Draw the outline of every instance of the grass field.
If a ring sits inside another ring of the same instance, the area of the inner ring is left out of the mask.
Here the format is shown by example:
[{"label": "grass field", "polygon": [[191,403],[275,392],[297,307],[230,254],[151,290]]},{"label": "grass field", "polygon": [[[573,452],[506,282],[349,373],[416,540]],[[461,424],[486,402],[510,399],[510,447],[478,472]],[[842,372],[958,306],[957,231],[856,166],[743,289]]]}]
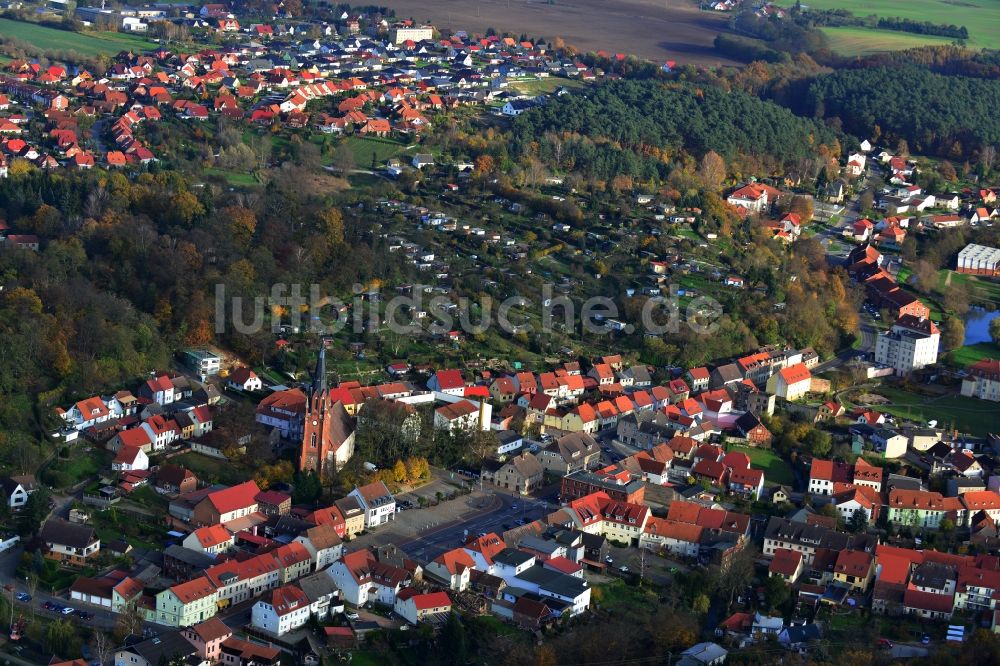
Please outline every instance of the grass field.
[{"label": "grass field", "polygon": [[537,95],[550,93],[562,87],[569,89],[577,89],[586,85],[583,81],[576,79],[570,79],[558,77],[548,77],[544,78],[520,80],[511,81],[510,86],[519,92],[526,95]]},{"label": "grass field", "polygon": [[350,148],[354,155],[356,168],[363,169],[371,169],[373,153],[375,157],[376,168],[383,168],[385,163],[389,158],[397,156],[406,151],[406,146],[399,142],[388,139],[367,138],[358,136],[350,136],[345,139],[345,144]]},{"label": "grass field", "polygon": [[931,45],[946,45],[954,41],[949,38],[853,27],[838,27],[836,28],[824,28],[823,32],[828,37],[830,49],[845,56],[859,56],[888,51],[898,50]]},{"label": "grass field", "polygon": [[203,174],[207,176],[214,176],[223,178],[231,185],[237,187],[254,187],[262,185],[256,178],[253,173],[237,172],[214,167],[208,167],[203,170]]},{"label": "grass field", "polygon": [[171,459],[172,463],[190,469],[202,481],[210,483],[235,484],[246,480],[249,476],[244,466],[225,460],[218,459],[194,452],[189,452]]},{"label": "grass field", "polygon": [[[1000,4],[994,0],[909,0],[902,2],[895,0],[810,0],[806,5],[816,9],[846,9],[860,17],[874,14],[880,17],[895,17],[948,25],[965,26],[971,35],[967,45],[978,48],[1000,48]],[[875,50],[906,48],[900,41],[891,40],[888,36],[893,32],[858,29],[873,34],[869,44],[874,45],[881,41],[892,46]],[[916,39],[932,39],[927,37],[905,33],[894,33]],[[831,29],[823,29],[829,34],[849,29]],[[939,38],[948,43],[948,38]]]},{"label": "grass field", "polygon": [[949,275],[951,276],[950,284],[965,284],[968,288],[972,303],[1000,303],[1000,281],[983,277],[960,273],[947,269],[941,269],[938,276],[938,290],[943,292]]},{"label": "grass field", "polygon": [[892,387],[881,387],[872,391],[891,400],[891,404],[877,407],[880,411],[917,422],[938,421],[938,427],[954,428],[980,437],[997,430],[996,407],[995,403],[954,395],[939,397],[930,397]]},{"label": "grass field", "polygon": [[790,464],[773,451],[754,447],[736,445],[727,446],[727,451],[739,451],[747,454],[750,458],[752,467],[765,471],[765,485],[793,485],[795,480],[794,474]]},{"label": "grass field", "polygon": [[1000,345],[993,343],[979,343],[979,344],[964,346],[949,353],[948,358],[951,364],[957,367],[964,368],[982,359],[996,359],[1000,360]]},{"label": "grass field", "polygon": [[78,33],[56,29],[34,24],[6,19],[0,19],[0,36],[12,37],[47,51],[64,51],[73,50],[83,56],[114,55],[123,50],[132,50],[143,51],[155,48],[157,44],[139,36],[108,32]]}]

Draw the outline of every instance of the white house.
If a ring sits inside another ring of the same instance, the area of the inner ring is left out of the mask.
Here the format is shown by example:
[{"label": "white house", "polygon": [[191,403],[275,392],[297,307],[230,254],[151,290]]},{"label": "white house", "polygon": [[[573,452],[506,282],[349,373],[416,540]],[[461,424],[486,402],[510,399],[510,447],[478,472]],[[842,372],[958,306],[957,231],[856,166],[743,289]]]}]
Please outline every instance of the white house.
[{"label": "white house", "polygon": [[137,447],[126,446],[119,451],[112,463],[112,469],[115,471],[125,471],[148,470],[149,466],[149,460],[146,454],[141,448]]},{"label": "white house", "polygon": [[396,598],[393,610],[410,624],[415,625],[434,616],[443,616],[451,612],[451,601],[448,595],[443,591],[421,594],[412,588],[407,588],[400,591]]},{"label": "white house", "polygon": [[233,370],[227,378],[227,386],[233,389],[249,392],[254,391],[260,391],[263,387],[261,379],[251,370],[244,365]]},{"label": "white house", "polygon": [[199,528],[184,538],[181,545],[185,548],[215,556],[232,548],[234,541],[234,537],[223,525],[211,525]]},{"label": "white house", "polygon": [[394,605],[397,593],[412,582],[412,576],[409,571],[386,563],[379,562],[369,550],[362,550],[343,555],[343,558],[333,563],[325,572],[341,592],[343,601],[359,608],[371,600],[388,605]]},{"label": "white house", "polygon": [[394,518],[396,504],[395,499],[382,481],[378,481],[355,489],[349,494],[358,501],[365,513],[365,528],[370,529],[386,523]]},{"label": "white house", "polygon": [[255,603],[252,609],[252,626],[276,636],[281,636],[307,623],[310,616],[310,601],[302,590],[294,585],[286,585],[271,591],[271,593]]},{"label": "white house", "polygon": [[796,400],[807,394],[811,387],[811,373],[804,363],[800,363],[782,369],[767,380],[767,392],[790,401]]},{"label": "white house", "polygon": [[30,475],[22,475],[24,476],[4,477],[0,478],[0,486],[3,490],[4,497],[9,508],[13,510],[19,509],[27,503],[28,497],[36,488],[36,482],[34,476]]}]

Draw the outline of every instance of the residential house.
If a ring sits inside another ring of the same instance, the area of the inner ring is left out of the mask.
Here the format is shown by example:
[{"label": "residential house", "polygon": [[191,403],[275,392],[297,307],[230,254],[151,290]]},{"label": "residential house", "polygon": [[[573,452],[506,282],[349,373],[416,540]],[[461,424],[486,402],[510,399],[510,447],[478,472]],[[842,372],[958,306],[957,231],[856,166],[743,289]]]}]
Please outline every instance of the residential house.
[{"label": "residential house", "polygon": [[255,482],[251,480],[231,487],[211,492],[194,506],[191,522],[198,525],[207,525],[224,524],[249,515],[256,512],[259,508],[256,498],[261,492]]},{"label": "residential house", "polygon": [[538,459],[545,470],[563,476],[575,471],[589,469],[598,464],[600,457],[600,446],[590,434],[583,432],[574,432],[560,437],[538,452]]},{"label": "residential house", "polygon": [[803,557],[801,552],[784,548],[777,548],[774,553],[768,570],[770,576],[775,576],[780,578],[790,585],[794,585],[802,574],[804,569]]},{"label": "residential house", "polygon": [[446,617],[451,611],[452,603],[446,592],[440,591],[420,594],[415,588],[407,588],[400,591],[396,598],[393,609],[397,614],[405,619],[410,625],[416,625],[424,621],[429,621],[436,617],[441,618]]},{"label": "residential house", "polygon": [[182,540],[182,546],[191,550],[201,552],[214,557],[231,549],[234,544],[234,535],[221,525],[208,525],[197,529]]},{"label": "residential house", "polygon": [[289,584],[270,591],[268,595],[256,602],[252,608],[251,623],[253,627],[274,636],[281,636],[306,624],[309,620],[311,603],[303,591],[295,585]]},{"label": "residential house", "polygon": [[218,663],[221,659],[221,645],[233,635],[233,631],[217,617],[213,617],[207,620],[181,630],[181,635],[194,646],[200,658],[211,663]]},{"label": "residential house", "polygon": [[208,578],[203,576],[173,586],[157,594],[155,621],[160,624],[177,627],[188,627],[213,617],[218,610],[217,603],[218,598],[216,588]]},{"label": "residential house", "polygon": [[44,557],[63,563],[80,566],[88,565],[99,552],[101,547],[101,541],[92,527],[82,524],[70,523],[60,518],[50,518],[43,525],[39,533],[39,538],[43,545],[43,553]]},{"label": "residential house", "polygon": [[349,495],[354,497],[365,513],[365,529],[371,529],[394,519],[396,504],[395,499],[383,482],[377,481],[361,487],[355,487]]},{"label": "residential house", "polygon": [[838,553],[834,569],[834,581],[844,585],[853,591],[865,593],[872,582],[875,571],[875,559],[871,553],[861,550],[843,550]]},{"label": "residential house", "polygon": [[503,463],[489,460],[485,461],[482,471],[482,479],[501,488],[523,494],[528,494],[541,486],[544,476],[545,469],[537,457],[528,451],[525,451]]},{"label": "residential house", "polygon": [[2,488],[4,499],[8,507],[13,511],[17,511],[26,505],[30,494],[36,489],[37,485],[34,475],[24,475],[8,477],[0,477],[0,488]]},{"label": "residential house", "polygon": [[802,362],[782,369],[768,379],[767,384],[767,391],[779,397],[789,401],[794,401],[803,397],[810,391],[812,380],[810,371]]},{"label": "residential house", "polygon": [[1000,403],[1000,360],[982,359],[968,367],[967,376],[963,379],[961,387],[961,395]]}]

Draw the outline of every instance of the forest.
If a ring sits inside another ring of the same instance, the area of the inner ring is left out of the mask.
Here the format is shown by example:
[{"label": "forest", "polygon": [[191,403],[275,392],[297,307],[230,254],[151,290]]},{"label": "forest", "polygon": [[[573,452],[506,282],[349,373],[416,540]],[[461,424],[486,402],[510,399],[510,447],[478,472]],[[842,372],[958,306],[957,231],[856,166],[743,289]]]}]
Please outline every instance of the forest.
[{"label": "forest", "polygon": [[198,184],[177,170],[138,174],[133,180],[121,173],[26,171],[0,181],[0,216],[12,229],[50,239],[40,252],[16,249],[0,252],[0,337],[0,453],[19,458],[0,462],[31,469],[29,458],[36,447],[23,446],[56,426],[53,407],[133,382],[153,368],[168,369],[172,352],[185,346],[218,342],[254,363],[274,344],[268,327],[258,335],[244,335],[229,329],[217,338],[213,326],[215,285],[224,284],[228,295],[266,294],[273,282],[319,284],[330,293],[394,272],[393,262],[372,259],[378,251],[358,219],[345,220],[332,198],[299,185],[310,181],[298,166],[278,169],[268,187],[257,193],[228,192],[212,184]]},{"label": "forest", "polygon": [[781,107],[740,92],[728,94],[715,88],[702,88],[680,83],[655,86],[635,81],[616,81],[597,87],[586,95],[563,96],[518,117],[512,129],[511,152],[518,157],[537,148],[539,159],[560,168],[603,179],[626,175],[642,180],[663,179],[669,171],[671,160],[685,154],[699,158],[711,150],[729,159],[742,155],[769,156],[775,164],[793,161],[815,153],[820,145],[833,145],[839,139],[832,130],[813,120],[797,117]]},{"label": "forest", "polygon": [[880,128],[882,136],[890,139],[905,139],[914,152],[944,156],[953,159],[967,158],[980,148],[1000,143],[1000,114],[995,113],[1000,106],[1000,82],[967,77],[938,75],[916,66],[897,68],[877,67],[856,70],[843,70],[799,82],[798,93],[787,96],[791,109],[800,115],[819,118],[841,125],[845,131],[860,136],[872,136]]}]

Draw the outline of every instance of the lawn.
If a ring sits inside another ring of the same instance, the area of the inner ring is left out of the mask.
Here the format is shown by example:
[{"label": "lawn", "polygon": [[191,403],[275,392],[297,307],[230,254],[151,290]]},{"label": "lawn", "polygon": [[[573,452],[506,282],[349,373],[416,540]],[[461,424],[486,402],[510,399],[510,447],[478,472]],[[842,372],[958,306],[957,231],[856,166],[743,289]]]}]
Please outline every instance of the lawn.
[{"label": "lawn", "polygon": [[580,88],[586,85],[583,81],[575,79],[570,79],[555,77],[547,77],[545,78],[519,80],[511,81],[509,86],[522,94],[529,95],[536,95],[552,93],[561,87],[569,89],[575,89]]},{"label": "lawn", "polygon": [[143,51],[155,49],[157,44],[142,37],[128,34],[107,32],[79,33],[52,28],[35,24],[7,19],[0,19],[0,35],[14,38],[46,51],[75,51],[83,56],[90,57],[100,55],[115,55],[123,50]]},{"label": "lawn", "polygon": [[938,274],[937,290],[943,293],[948,283],[948,276],[951,276],[950,285],[963,284],[967,286],[972,303],[995,303],[1000,302],[1000,282],[977,276],[959,273],[946,269],[941,269]]},{"label": "lawn", "polygon": [[830,27],[823,29],[823,33],[827,36],[831,50],[846,56],[860,56],[889,51],[900,50],[929,45],[947,45],[954,41],[950,38],[882,30],[878,30],[860,27]]},{"label": "lawn", "polygon": [[69,446],[69,457],[65,458],[58,456],[52,461],[44,471],[43,480],[57,488],[66,488],[71,487],[88,478],[96,475],[103,470],[108,470],[112,456],[110,452],[102,449],[95,449],[85,445],[77,446]]},{"label": "lawn", "polygon": [[220,177],[226,180],[231,186],[240,187],[252,187],[259,186],[260,183],[253,173],[239,172],[221,169],[214,167],[210,167],[203,169],[204,176],[211,176]]},{"label": "lawn", "polygon": [[[874,14],[880,17],[896,17],[947,25],[965,26],[970,33],[969,46],[980,48],[1000,48],[1000,4],[993,0],[909,0],[902,2],[895,0],[810,0],[807,6],[817,9],[846,9],[860,17]],[[879,38],[889,31],[877,31]],[[911,35],[921,39],[922,35]],[[909,33],[895,33],[903,36]]]},{"label": "lawn", "polygon": [[792,468],[779,454],[771,450],[739,445],[726,446],[728,451],[738,451],[746,453],[750,458],[752,467],[763,470],[765,474],[765,484],[793,485],[795,480]]},{"label": "lawn", "polygon": [[973,345],[968,345],[952,351],[948,355],[948,359],[951,364],[956,367],[965,368],[982,359],[991,359],[1000,360],[1000,346],[995,343],[988,343],[984,342]]},{"label": "lawn", "polygon": [[371,138],[356,136],[349,136],[343,142],[353,151],[356,168],[361,169],[371,169],[374,153],[376,168],[382,168],[388,159],[399,155],[407,149],[403,143],[388,139]]},{"label": "lawn", "polygon": [[189,452],[171,459],[172,463],[189,469],[201,480],[209,483],[236,484],[249,479],[249,473],[243,466],[228,460],[222,460],[194,452]]},{"label": "lawn", "polygon": [[881,387],[872,391],[891,400],[891,404],[877,407],[880,411],[917,422],[938,421],[938,426],[948,428],[954,427],[963,432],[978,436],[986,436],[997,428],[996,405],[989,402],[957,395],[949,395],[938,397],[922,395],[894,387]]},{"label": "lawn", "polygon": [[603,609],[612,610],[630,610],[640,606],[652,607],[658,603],[657,596],[648,589],[627,585],[623,580],[615,580],[609,583],[593,586],[593,593],[594,601],[600,604]]}]

